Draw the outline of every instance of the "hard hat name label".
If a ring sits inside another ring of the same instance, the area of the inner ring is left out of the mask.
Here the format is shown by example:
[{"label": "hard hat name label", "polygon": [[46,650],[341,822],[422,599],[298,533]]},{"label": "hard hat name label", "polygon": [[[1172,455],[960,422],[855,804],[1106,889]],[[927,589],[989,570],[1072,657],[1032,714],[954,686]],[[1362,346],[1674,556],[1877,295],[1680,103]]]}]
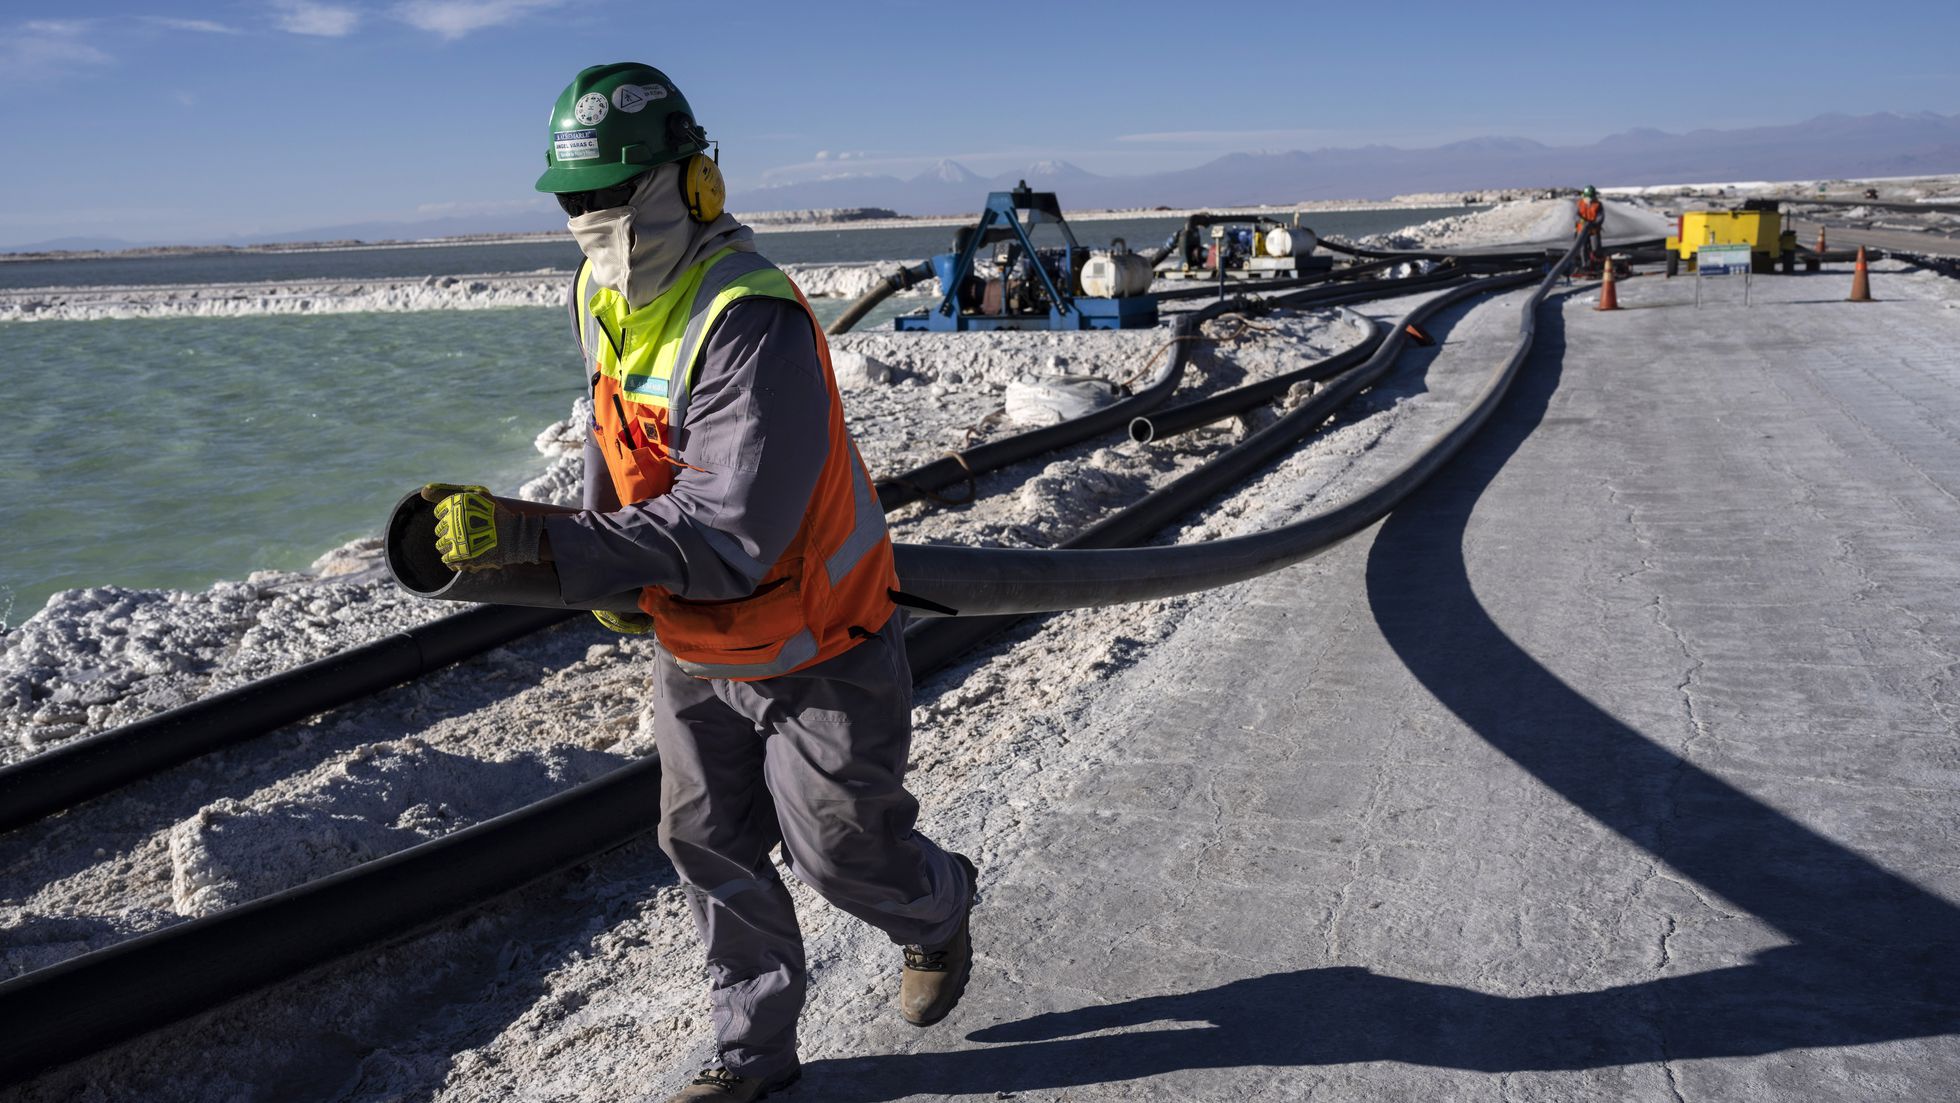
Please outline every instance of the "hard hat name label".
[{"label": "hard hat name label", "polygon": [[559,161],[590,159],[598,159],[599,153],[596,129],[553,132],[554,157]]}]

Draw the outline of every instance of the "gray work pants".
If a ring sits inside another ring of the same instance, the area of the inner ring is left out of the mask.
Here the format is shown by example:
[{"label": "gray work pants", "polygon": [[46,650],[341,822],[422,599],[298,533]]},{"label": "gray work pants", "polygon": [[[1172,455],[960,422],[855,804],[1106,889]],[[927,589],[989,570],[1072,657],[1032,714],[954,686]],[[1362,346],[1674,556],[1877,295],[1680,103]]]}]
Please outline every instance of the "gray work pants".
[{"label": "gray work pants", "polygon": [[693,679],[663,653],[656,663],[654,729],[662,765],[660,843],[681,877],[706,954],[711,984],[711,1015],[723,1064],[740,1075],[768,1077],[796,1059],[796,1025],[806,992],[804,951],[790,896],[777,876],[769,854],[779,841],[796,876],[835,906],[887,933],[894,943],[936,946],[950,940],[972,894],[963,870],[939,847],[913,829],[919,806],[902,785],[910,745],[911,679],[902,638],[902,615],[895,614],[882,631],[841,655],[797,673],[755,682]]}]

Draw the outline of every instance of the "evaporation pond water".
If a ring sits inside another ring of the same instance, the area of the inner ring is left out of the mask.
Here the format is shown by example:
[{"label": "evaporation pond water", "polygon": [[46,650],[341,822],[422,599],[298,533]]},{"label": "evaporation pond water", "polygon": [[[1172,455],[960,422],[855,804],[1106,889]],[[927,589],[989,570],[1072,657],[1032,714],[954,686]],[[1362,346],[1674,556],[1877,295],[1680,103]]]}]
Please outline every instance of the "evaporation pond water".
[{"label": "evaporation pond water", "polygon": [[545,466],[531,442],[542,428],[566,415],[582,374],[560,310],[530,308],[459,312],[55,322],[0,325],[0,355],[8,380],[7,403],[0,410],[0,492],[8,521],[0,531],[0,625],[24,621],[57,589],[102,585],[196,587],[266,568],[301,569],[333,545],[378,532],[395,500],[410,487],[429,480],[480,482],[507,494]]},{"label": "evaporation pond water", "polygon": [[[492,243],[452,243],[394,247],[265,252],[256,251],[0,261],[0,289],[65,286],[108,286],[243,282],[273,280],[322,281],[541,271],[573,271],[581,255],[567,236],[563,239]],[[757,233],[758,250],[777,264],[834,263],[888,260],[915,261],[951,248],[955,227],[933,225],[799,230],[766,229]],[[1320,212],[1310,212],[1301,217],[1322,236],[1352,238],[1394,230],[1434,218],[1483,208],[1452,207]],[[1101,249],[1119,236],[1138,251],[1161,244],[1184,222],[1179,216],[1151,215],[1121,218],[1082,218],[1070,224],[1080,244]]]}]

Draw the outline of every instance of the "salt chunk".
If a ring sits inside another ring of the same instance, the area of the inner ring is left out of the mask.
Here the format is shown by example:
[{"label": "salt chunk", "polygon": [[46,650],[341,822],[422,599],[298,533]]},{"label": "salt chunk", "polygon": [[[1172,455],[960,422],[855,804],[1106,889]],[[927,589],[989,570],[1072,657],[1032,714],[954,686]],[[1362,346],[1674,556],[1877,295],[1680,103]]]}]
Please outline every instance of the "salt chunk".
[{"label": "salt chunk", "polygon": [[843,389],[852,389],[883,384],[890,382],[892,374],[888,365],[864,353],[852,351],[837,351],[832,353],[832,367],[838,386]]},{"label": "salt chunk", "polygon": [[1050,374],[1029,382],[1017,380],[1007,386],[1004,399],[1007,416],[1016,424],[1030,426],[1052,425],[1079,417],[1116,401],[1115,388],[1106,380],[1094,376]]}]

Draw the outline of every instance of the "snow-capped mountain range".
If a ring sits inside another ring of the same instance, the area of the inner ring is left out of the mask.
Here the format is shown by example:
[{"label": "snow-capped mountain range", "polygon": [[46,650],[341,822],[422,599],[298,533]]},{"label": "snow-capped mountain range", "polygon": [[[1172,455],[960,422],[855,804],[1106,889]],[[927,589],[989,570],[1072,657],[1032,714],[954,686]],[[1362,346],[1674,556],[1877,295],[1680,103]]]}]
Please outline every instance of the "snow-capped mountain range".
[{"label": "snow-capped mountain range", "polygon": [[1023,178],[1033,187],[1057,192],[1068,207],[1091,208],[1289,203],[1308,199],[1385,197],[1402,193],[1584,184],[1631,185],[1702,181],[1875,177],[1960,172],[1960,115],[1920,114],[1825,115],[1794,125],[1672,134],[1647,127],[1625,131],[1584,146],[1552,146],[1526,138],[1491,135],[1413,151],[1384,145],[1270,153],[1233,153],[1191,168],[1134,176],[1101,176],[1064,161],[1046,161],[986,178],[955,161],[943,161],[914,176],[852,174],[746,189],[729,196],[734,210],[767,210],[860,206],[886,207],[907,214],[959,214],[977,209],[985,191],[1009,188]]}]

